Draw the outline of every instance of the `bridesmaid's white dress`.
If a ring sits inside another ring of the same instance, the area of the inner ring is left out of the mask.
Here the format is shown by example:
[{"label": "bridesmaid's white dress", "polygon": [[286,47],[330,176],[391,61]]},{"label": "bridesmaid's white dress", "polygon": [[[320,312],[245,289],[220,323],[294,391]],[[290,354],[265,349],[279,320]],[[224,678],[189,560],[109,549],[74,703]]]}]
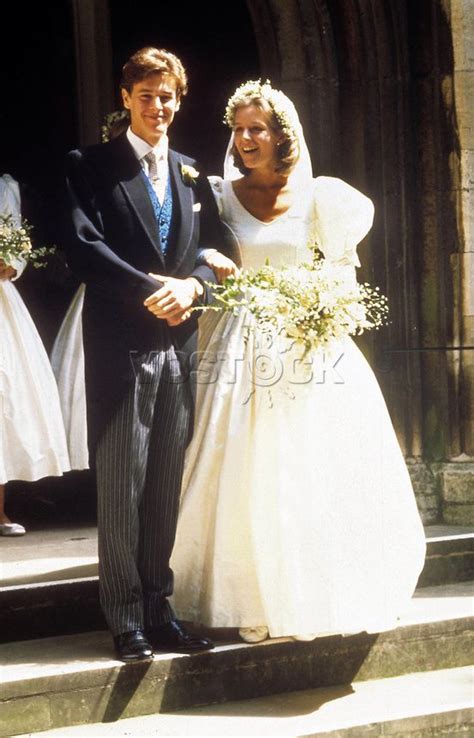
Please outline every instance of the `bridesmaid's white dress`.
[{"label": "bridesmaid's white dress", "polygon": [[[300,351],[285,339],[274,345],[244,328],[252,318],[243,310],[238,315],[206,313],[200,321],[200,342],[203,353],[199,368],[195,433],[187,454],[177,536],[171,563],[176,578],[172,602],[178,617],[213,627],[248,627],[266,625],[272,637],[314,633],[375,632],[391,628],[412,595],[424,563],[425,537],[408,473],[379,385],[367,361],[350,338],[334,345],[331,350],[314,352],[298,363]],[[339,179],[319,177],[299,196],[289,211],[269,224],[253,217],[237,200],[230,182],[213,177],[211,182],[221,216],[239,241],[243,267],[260,267],[268,259],[273,266],[293,264],[309,259],[307,244],[317,239],[325,258],[346,268],[348,279],[355,279],[356,246],[372,226],[373,210],[372,201]]]},{"label": "bridesmaid's white dress", "polygon": [[[32,319],[19,293],[10,281],[0,281],[0,484],[15,480],[34,481],[47,476],[59,476],[71,469],[62,415],[56,383],[45,348]],[[14,215],[19,223],[20,197],[17,182],[9,175],[5,174],[0,179],[0,213]],[[18,277],[24,265],[18,262],[16,266]]]}]

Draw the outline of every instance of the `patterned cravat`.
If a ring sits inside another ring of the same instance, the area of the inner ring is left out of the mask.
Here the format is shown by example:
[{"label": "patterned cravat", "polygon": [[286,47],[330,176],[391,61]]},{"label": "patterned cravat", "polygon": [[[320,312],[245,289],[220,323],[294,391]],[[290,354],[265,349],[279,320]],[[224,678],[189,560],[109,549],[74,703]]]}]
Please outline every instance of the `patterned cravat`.
[{"label": "patterned cravat", "polygon": [[160,204],[163,204],[165,196],[168,177],[168,166],[166,158],[159,152],[157,158],[156,151],[152,150],[142,158],[148,163],[148,179],[151,183],[154,190],[159,200]]},{"label": "patterned cravat", "polygon": [[154,186],[158,178],[158,170],[155,152],[152,150],[145,155],[144,158],[148,165],[148,176]]}]

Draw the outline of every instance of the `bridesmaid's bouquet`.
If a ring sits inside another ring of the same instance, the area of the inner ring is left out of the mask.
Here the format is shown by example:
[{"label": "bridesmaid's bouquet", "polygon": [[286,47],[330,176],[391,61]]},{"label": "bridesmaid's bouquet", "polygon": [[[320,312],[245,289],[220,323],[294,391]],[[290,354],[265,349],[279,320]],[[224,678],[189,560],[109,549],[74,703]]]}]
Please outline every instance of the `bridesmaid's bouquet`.
[{"label": "bridesmaid's bouquet", "polygon": [[19,225],[18,220],[11,215],[0,215],[0,260],[13,267],[18,259],[29,262],[36,268],[45,267],[47,262],[44,260],[46,256],[55,252],[55,247],[45,247],[33,248],[30,235],[33,228],[24,218]]},{"label": "bridesmaid's bouquet", "polygon": [[303,345],[306,351],[327,346],[333,341],[352,335],[359,335],[368,330],[379,328],[387,323],[388,309],[387,299],[378,288],[365,283],[357,283],[353,268],[332,264],[320,257],[317,248],[312,248],[313,258],[311,262],[283,268],[274,268],[268,263],[257,270],[243,270],[236,276],[229,277],[220,285],[213,285],[215,302],[204,309],[238,313],[243,307],[254,317],[251,323],[256,329],[273,337],[282,336],[289,338]]}]

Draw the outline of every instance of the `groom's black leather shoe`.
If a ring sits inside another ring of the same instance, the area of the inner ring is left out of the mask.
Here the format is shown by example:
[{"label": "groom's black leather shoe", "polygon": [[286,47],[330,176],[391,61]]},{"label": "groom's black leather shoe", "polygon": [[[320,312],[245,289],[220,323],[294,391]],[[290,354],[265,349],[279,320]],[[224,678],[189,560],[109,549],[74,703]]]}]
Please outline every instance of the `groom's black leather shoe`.
[{"label": "groom's black leather shoe", "polygon": [[144,634],[141,630],[132,630],[114,637],[114,643],[116,652],[118,657],[125,662],[142,660],[147,659],[151,659],[153,655],[152,647]]},{"label": "groom's black leather shoe", "polygon": [[153,648],[157,650],[183,652],[193,652],[209,650],[215,647],[213,642],[209,639],[200,635],[187,631],[178,620],[173,620],[165,624],[151,629],[147,633]]}]

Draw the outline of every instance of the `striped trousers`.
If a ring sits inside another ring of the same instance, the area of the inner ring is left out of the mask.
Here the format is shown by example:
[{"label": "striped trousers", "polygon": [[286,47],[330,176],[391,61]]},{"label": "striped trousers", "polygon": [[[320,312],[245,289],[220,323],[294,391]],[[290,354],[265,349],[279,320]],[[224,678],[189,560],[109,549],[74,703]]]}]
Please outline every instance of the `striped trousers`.
[{"label": "striped trousers", "polygon": [[131,630],[149,628],[168,622],[174,616],[167,600],[173,589],[173,574],[168,564],[175,537],[185,451],[189,438],[192,421],[193,404],[189,383],[184,381],[174,347],[165,350],[134,361],[135,384],[107,427],[97,449],[96,463],[97,471],[99,563],[99,585],[101,606],[112,634],[117,635]]}]

